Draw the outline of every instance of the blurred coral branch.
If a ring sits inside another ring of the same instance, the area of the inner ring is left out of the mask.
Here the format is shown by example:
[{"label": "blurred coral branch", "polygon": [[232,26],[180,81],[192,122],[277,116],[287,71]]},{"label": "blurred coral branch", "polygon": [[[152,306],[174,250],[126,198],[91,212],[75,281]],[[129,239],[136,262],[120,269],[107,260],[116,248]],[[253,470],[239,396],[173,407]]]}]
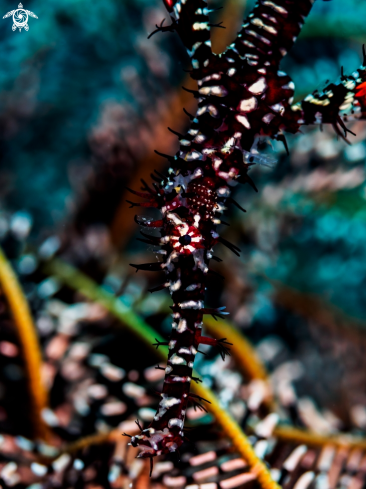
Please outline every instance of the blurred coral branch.
[{"label": "blurred coral branch", "polygon": [[41,377],[42,355],[35,327],[27,301],[15,274],[2,249],[0,247],[0,283],[9,305],[14,321],[22,352],[29,389],[30,403],[34,437],[47,440],[50,435],[49,430],[42,417],[42,410],[48,406],[48,396]]}]

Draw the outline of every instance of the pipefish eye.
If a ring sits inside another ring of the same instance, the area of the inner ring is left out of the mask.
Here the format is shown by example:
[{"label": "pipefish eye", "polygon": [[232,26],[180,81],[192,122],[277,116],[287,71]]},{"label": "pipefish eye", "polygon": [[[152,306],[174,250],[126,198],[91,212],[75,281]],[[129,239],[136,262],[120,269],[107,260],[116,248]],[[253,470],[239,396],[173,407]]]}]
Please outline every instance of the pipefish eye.
[{"label": "pipefish eye", "polygon": [[191,235],[190,237],[187,233],[187,235],[181,236],[179,239],[180,244],[183,244],[181,245],[186,246],[190,244],[191,242]]}]

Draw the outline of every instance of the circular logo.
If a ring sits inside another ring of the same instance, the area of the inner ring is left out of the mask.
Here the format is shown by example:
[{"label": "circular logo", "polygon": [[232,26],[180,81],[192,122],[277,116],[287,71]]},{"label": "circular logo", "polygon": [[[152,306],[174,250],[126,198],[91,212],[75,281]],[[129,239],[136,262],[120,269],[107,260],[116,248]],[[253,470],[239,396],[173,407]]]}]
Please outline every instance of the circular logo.
[{"label": "circular logo", "polygon": [[27,24],[28,20],[28,12],[23,9],[18,9],[14,11],[13,16],[13,21],[15,26],[21,29],[23,27]]}]

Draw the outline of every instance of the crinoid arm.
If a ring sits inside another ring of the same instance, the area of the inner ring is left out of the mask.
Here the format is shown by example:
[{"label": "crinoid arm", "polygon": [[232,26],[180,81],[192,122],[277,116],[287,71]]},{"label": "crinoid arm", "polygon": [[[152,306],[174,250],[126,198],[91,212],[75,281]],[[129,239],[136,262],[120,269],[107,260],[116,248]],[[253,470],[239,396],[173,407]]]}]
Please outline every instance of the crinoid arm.
[{"label": "crinoid arm", "polygon": [[[347,138],[348,134],[355,135],[347,126],[346,124],[357,119],[364,119],[366,116],[366,61],[364,56],[363,64],[354,72],[350,75],[344,75],[342,67],[341,74],[338,80],[326,83],[322,90],[316,90],[311,94],[307,95],[304,99],[291,107],[292,111],[296,114],[297,123],[306,125],[315,124],[330,124],[334,127],[336,134],[348,142]],[[365,55],[364,47],[363,51]]]},{"label": "crinoid arm", "polygon": [[345,138],[350,131],[346,126],[346,111],[350,110],[357,116],[363,117],[366,105],[366,79],[364,66],[348,78],[342,72],[340,82],[327,86],[322,93],[316,93],[297,104],[293,105],[295,87],[290,77],[279,69],[280,62],[294,43],[313,4],[312,0],[259,0],[253,11],[243,23],[238,36],[226,51],[217,56],[211,50],[209,10],[204,0],[162,0],[173,20],[172,26],[157,25],[157,31],[174,29],[186,48],[192,64],[191,76],[197,83],[197,90],[185,89],[199,101],[195,115],[188,114],[190,125],[185,135],[170,129],[178,138],[180,148],[174,156],[158,153],[169,162],[168,176],[155,172],[152,176],[153,183],[150,187],[143,181],[142,192],[132,192],[146,202],[139,203],[130,202],[131,206],[154,207],[162,213],[158,221],[141,217],[134,218],[139,225],[149,228],[159,228],[160,236],[143,235],[148,243],[160,247],[161,262],[132,265],[137,270],[165,272],[163,285],[150,290],[169,289],[172,299],[172,330],[168,344],[169,350],[159,407],[150,426],[131,438],[131,445],[140,447],[139,457],[148,458],[177,451],[184,440],[184,423],[188,402],[192,397],[190,390],[191,381],[200,382],[199,378],[193,376],[193,365],[200,343],[217,347],[223,360],[230,354],[230,338],[213,339],[202,336],[202,320],[204,313],[220,317],[225,314],[222,307],[209,308],[204,306],[206,285],[221,274],[209,268],[215,245],[221,243],[233,253],[239,256],[240,248],[220,235],[217,228],[227,204],[232,204],[245,211],[230,195],[234,181],[251,186],[254,191],[259,191],[249,174],[254,165],[273,167],[277,161],[257,149],[257,139],[273,139],[282,141],[288,151],[284,132],[296,133],[303,124],[326,123],[333,124],[338,134]]}]

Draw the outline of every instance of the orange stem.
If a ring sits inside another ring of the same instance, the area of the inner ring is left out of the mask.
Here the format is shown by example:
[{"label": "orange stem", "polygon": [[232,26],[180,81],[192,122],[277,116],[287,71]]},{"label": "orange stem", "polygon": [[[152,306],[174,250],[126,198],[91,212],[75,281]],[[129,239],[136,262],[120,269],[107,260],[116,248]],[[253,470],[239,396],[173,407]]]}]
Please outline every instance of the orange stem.
[{"label": "orange stem", "polygon": [[28,384],[30,400],[31,415],[34,437],[46,440],[49,439],[50,432],[42,417],[42,410],[48,406],[48,398],[46,390],[41,378],[42,358],[40,346],[28,303],[23,293],[20,285],[15,274],[2,249],[0,247],[0,284],[5,295],[13,317],[22,352]]}]

